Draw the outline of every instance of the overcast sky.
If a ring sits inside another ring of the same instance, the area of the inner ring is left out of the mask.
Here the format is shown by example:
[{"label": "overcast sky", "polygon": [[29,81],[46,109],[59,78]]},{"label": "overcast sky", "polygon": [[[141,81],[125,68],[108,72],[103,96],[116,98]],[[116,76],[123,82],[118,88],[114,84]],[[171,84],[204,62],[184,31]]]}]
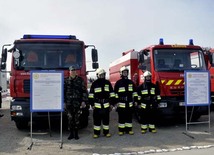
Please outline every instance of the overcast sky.
[{"label": "overcast sky", "polygon": [[[189,39],[192,38],[195,44],[202,46],[214,47],[214,0],[0,0],[0,46],[9,43],[13,43],[14,40],[21,38],[25,34],[48,34],[52,35],[56,34],[61,35],[76,35],[78,39],[83,40],[87,44],[91,44],[95,45],[99,53],[99,66],[108,71],[109,63],[118,58],[122,55],[122,52],[132,49],[139,50],[147,46],[159,43],[159,38],[164,38],[165,44],[169,43],[176,44],[187,44]],[[90,50],[87,50],[88,54],[88,61],[92,60],[90,56],[91,55]],[[88,63],[88,69],[91,69],[91,63]]]}]

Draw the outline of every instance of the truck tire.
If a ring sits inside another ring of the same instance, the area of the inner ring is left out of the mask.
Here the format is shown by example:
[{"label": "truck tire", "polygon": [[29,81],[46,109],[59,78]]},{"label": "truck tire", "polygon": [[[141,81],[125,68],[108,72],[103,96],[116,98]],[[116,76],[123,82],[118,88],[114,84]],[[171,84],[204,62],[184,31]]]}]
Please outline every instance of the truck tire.
[{"label": "truck tire", "polygon": [[15,121],[15,122],[17,129],[21,130],[29,128],[28,127],[28,121]]}]

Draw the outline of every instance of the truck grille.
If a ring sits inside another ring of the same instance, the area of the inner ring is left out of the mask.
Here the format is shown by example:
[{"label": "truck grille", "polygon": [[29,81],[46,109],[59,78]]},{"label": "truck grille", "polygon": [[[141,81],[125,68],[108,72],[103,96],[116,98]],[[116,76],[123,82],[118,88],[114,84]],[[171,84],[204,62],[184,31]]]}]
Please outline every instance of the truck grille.
[{"label": "truck grille", "polygon": [[171,94],[175,95],[179,95],[180,97],[180,95],[183,96],[184,94],[184,89],[172,89],[170,90]]},{"label": "truck grille", "polygon": [[28,79],[23,81],[24,89],[24,93],[30,93],[30,80]]}]

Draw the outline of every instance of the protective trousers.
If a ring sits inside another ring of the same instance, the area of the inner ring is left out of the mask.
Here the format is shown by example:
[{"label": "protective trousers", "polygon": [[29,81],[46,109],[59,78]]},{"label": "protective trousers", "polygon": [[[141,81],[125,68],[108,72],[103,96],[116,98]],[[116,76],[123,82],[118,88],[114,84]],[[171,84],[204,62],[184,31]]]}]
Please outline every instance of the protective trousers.
[{"label": "protective trousers", "polygon": [[118,116],[118,128],[119,132],[124,132],[122,133],[126,132],[129,133],[127,132],[132,131],[132,109],[130,108],[123,108],[119,107],[117,108]]},{"label": "protective trousers", "polygon": [[95,108],[93,112],[94,128],[94,134],[96,135],[100,135],[101,129],[101,124],[103,124],[103,134],[105,135],[109,133],[109,118],[110,120],[109,112],[110,114],[109,108]]},{"label": "protective trousers", "polygon": [[143,130],[147,130],[147,126],[149,125],[149,128],[154,129],[155,127],[154,123],[155,125],[156,113],[156,108],[146,107],[145,109],[143,108],[140,109],[140,119],[141,129]]}]

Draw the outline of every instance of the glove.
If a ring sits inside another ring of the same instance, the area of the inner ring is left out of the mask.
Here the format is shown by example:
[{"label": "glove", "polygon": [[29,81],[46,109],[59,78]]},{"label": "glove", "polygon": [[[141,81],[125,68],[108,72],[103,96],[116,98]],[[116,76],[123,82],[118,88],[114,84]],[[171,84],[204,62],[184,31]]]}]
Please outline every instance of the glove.
[{"label": "glove", "polygon": [[86,107],[86,103],[84,102],[82,102],[80,108],[85,108]]}]

